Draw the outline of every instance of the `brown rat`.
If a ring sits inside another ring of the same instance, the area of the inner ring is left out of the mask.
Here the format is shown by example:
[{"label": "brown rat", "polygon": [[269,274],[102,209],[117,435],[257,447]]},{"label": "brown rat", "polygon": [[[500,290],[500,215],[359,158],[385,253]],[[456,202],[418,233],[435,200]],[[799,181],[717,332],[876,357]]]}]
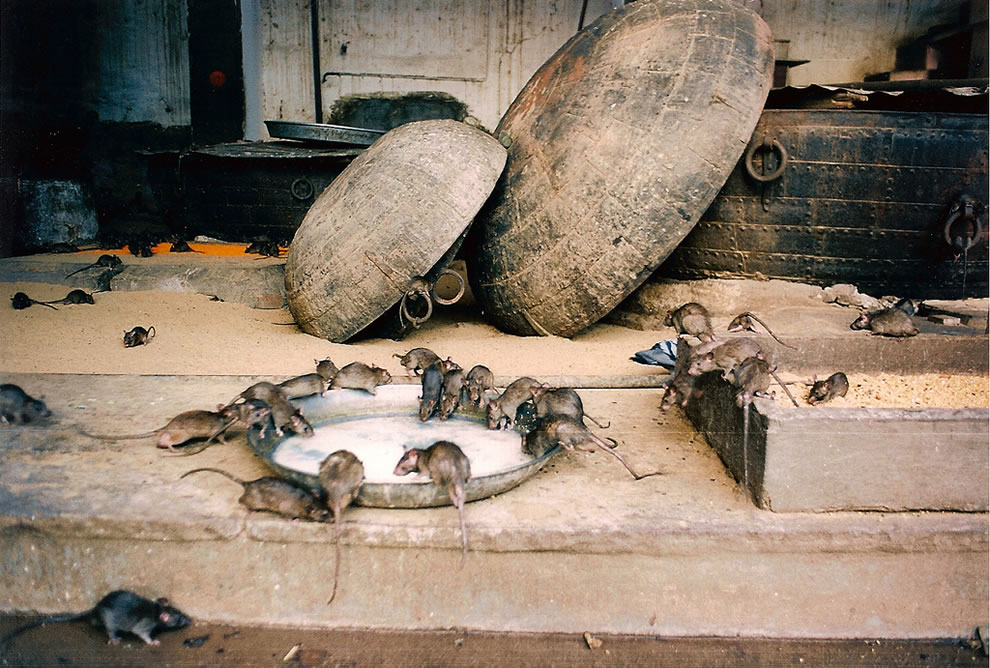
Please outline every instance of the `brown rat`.
[{"label": "brown rat", "polygon": [[322,360],[314,360],[316,367],[316,373],[329,383],[335,376],[339,370],[330,358],[325,358]]},{"label": "brown rat", "polygon": [[403,355],[393,354],[393,357],[399,358],[400,364],[407,369],[407,375],[419,375],[430,365],[440,360],[439,356],[431,350],[420,347],[418,348],[413,348]]},{"label": "brown rat", "polygon": [[443,378],[443,389],[440,406],[439,416],[441,420],[446,420],[456,411],[460,404],[460,398],[465,386],[464,374],[461,368],[457,368],[446,372]]},{"label": "brown rat", "polygon": [[288,399],[295,399],[318,394],[322,397],[329,387],[329,382],[323,376],[318,373],[305,374],[289,379],[277,385]]},{"label": "brown rat", "polygon": [[346,450],[338,450],[327,456],[321,463],[318,476],[326,500],[326,504],[332,513],[334,520],[334,537],[336,558],[332,593],[327,605],[333,602],[336,595],[341,558],[340,541],[340,528],[343,510],[355,500],[364,481],[364,468],[362,462],[352,453]]},{"label": "brown rat", "polygon": [[79,430],[85,436],[101,440],[128,440],[146,438],[152,436],[158,436],[157,447],[164,448],[174,452],[176,446],[195,439],[210,439],[217,437],[224,441],[223,432],[233,424],[234,420],[219,412],[200,410],[190,410],[174,416],[164,427],[140,434],[126,435],[98,435]]},{"label": "brown rat", "polygon": [[146,345],[157,334],[153,325],[146,329],[140,326],[136,326],[129,331],[123,333],[123,339],[125,347],[133,347],[141,345]]},{"label": "brown rat", "polygon": [[807,402],[812,405],[829,401],[837,397],[844,397],[848,391],[849,385],[846,375],[842,372],[836,372],[824,380],[820,381],[815,377],[810,385],[810,390]]},{"label": "brown rat", "polygon": [[50,417],[52,413],[41,399],[32,398],[19,386],[12,384],[0,384],[0,424],[26,424]]},{"label": "brown rat", "polygon": [[95,262],[74,271],[67,275],[66,278],[70,277],[85,270],[96,267],[115,268],[122,264],[120,257],[112,254],[102,254]]},{"label": "brown rat", "polygon": [[739,389],[736,395],[736,403],[743,411],[743,465],[744,475],[743,482],[746,493],[750,491],[749,478],[748,445],[750,414],[750,406],[754,397],[773,396],[768,391],[771,384],[771,378],[775,368],[770,366],[765,360],[755,357],[748,357],[732,370],[733,382]]},{"label": "brown rat", "polygon": [[592,416],[585,414],[582,401],[579,394],[571,388],[560,388],[552,389],[548,384],[544,383],[537,387],[531,388],[531,392],[538,417],[545,417],[551,415],[566,415],[582,421],[585,417],[601,428],[609,428],[609,424],[603,424]]},{"label": "brown rat", "polygon": [[545,418],[537,428],[525,435],[522,439],[522,450],[535,457],[541,456],[558,444],[570,451],[577,449],[582,445],[590,444],[598,447],[617,458],[631,475],[637,480],[662,473],[658,472],[643,474],[637,474],[619,453],[599,437],[587,429],[581,421],[569,416],[556,415]]},{"label": "brown rat", "polygon": [[486,411],[489,429],[497,429],[508,428],[512,426],[518,409],[520,405],[532,399],[531,388],[540,386],[540,382],[530,377],[521,377],[512,382],[497,399],[489,400],[486,406]]},{"label": "brown rat", "polygon": [[387,370],[374,366],[369,366],[360,362],[353,362],[341,368],[329,386],[333,389],[348,389],[363,390],[373,395],[376,394],[376,386],[391,383],[391,376]]},{"label": "brown rat", "polygon": [[688,302],[674,310],[668,311],[664,321],[665,326],[673,326],[678,333],[678,338],[686,338],[690,336],[695,336],[703,342],[709,342],[714,340],[715,336],[711,325],[710,316],[706,308],[696,302]]},{"label": "brown rat", "polygon": [[901,308],[890,308],[872,312],[863,312],[849,327],[856,330],[869,329],[873,335],[878,335],[894,337],[910,337],[918,334],[919,330],[908,313]]},{"label": "brown rat", "polygon": [[211,442],[215,439],[226,433],[228,429],[238,424],[248,430],[259,427],[263,436],[265,427],[271,420],[271,409],[265,402],[257,399],[250,399],[241,403],[228,405],[218,404],[218,411],[227,421],[224,427],[210,436],[204,443],[198,446],[189,446],[183,449],[182,453],[175,456],[189,456],[198,454],[210,446]]},{"label": "brown rat", "polygon": [[786,347],[796,350],[796,348],[784,342],[776,336],[768,326],[757,316],[754,313],[747,311],[736,316],[729,324],[727,331],[732,332],[748,331],[757,332],[753,323],[754,320],[760,324],[774,340]]},{"label": "brown rat", "polygon": [[[291,404],[281,388],[267,381],[261,381],[250,386],[239,394],[226,405],[230,406],[239,400],[258,399],[265,402],[271,408],[271,418],[277,436],[284,436],[284,430],[288,429],[298,434],[308,437],[313,436],[313,430],[311,426],[298,409]],[[264,428],[260,435],[264,437]]]},{"label": "brown rat", "polygon": [[12,632],[0,640],[0,648],[10,640],[24,632],[42,625],[72,621],[88,620],[92,623],[101,625],[106,631],[108,636],[108,644],[119,645],[121,632],[130,633],[140,638],[148,645],[157,645],[161,643],[152,636],[161,631],[181,629],[191,624],[190,618],[172,606],[166,598],[151,600],[126,590],[116,590],[106,595],[92,608],[84,612],[49,615],[35,621]]},{"label": "brown rat", "polygon": [[429,365],[424,369],[421,379],[421,395],[419,399],[419,414],[421,422],[426,422],[435,412],[439,411],[443,394],[444,378],[443,363],[439,360]]},{"label": "brown rat", "polygon": [[698,377],[688,373],[692,358],[692,349],[685,341],[678,344],[674,367],[667,382],[660,406],[661,410],[666,411],[675,403],[679,403],[682,409],[687,407],[691,399],[696,398],[701,395],[701,391],[696,388]]},{"label": "brown rat", "polygon": [[466,387],[469,401],[477,406],[481,406],[482,402],[485,401],[487,392],[495,390],[494,377],[489,368],[483,365],[476,365],[470,369],[465,378]]},{"label": "brown rat", "polygon": [[34,305],[42,305],[57,311],[57,308],[48,303],[35,300],[31,298],[24,292],[16,292],[11,298],[12,308],[16,310],[22,310]]},{"label": "brown rat", "polygon": [[730,371],[748,357],[764,357],[761,347],[753,339],[745,338],[734,338],[723,342],[717,343],[713,342],[700,345],[692,349],[692,359],[688,369],[688,373],[695,376],[712,371],[721,370],[724,379],[729,380]]},{"label": "brown rat", "polygon": [[397,476],[403,476],[415,471],[428,475],[434,484],[446,490],[452,503],[458,511],[460,521],[462,544],[462,555],[460,567],[464,565],[468,548],[464,507],[466,495],[465,486],[471,478],[470,462],[458,445],[448,441],[438,441],[425,449],[413,448],[405,451],[392,473]]},{"label": "brown rat", "polygon": [[92,295],[80,289],[72,289],[63,299],[50,301],[44,304],[94,304],[95,302]]},{"label": "brown rat", "polygon": [[217,473],[242,486],[243,492],[238,501],[250,511],[269,512],[293,519],[307,519],[320,522],[325,521],[329,515],[328,511],[320,505],[319,501],[312,491],[301,488],[285,480],[275,477],[267,476],[251,481],[246,481],[218,468],[203,467],[188,471],[179,477],[182,479],[194,473],[206,471]]}]

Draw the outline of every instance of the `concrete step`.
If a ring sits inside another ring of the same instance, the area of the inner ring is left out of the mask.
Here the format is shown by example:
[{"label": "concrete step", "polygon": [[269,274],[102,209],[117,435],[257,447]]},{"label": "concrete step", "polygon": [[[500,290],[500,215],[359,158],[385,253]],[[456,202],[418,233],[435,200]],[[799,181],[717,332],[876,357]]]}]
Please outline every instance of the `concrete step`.
[{"label": "concrete step", "polygon": [[269,472],[240,437],[192,457],[175,457],[154,447],[153,439],[105,442],[82,437],[75,428],[102,433],[140,433],[163,425],[178,412],[223,403],[255,379],[245,376],[7,374],[3,378],[43,396],[56,415],[50,425],[7,427],[0,430],[0,609],[47,612],[86,609],[105,592],[118,587],[167,596],[195,619],[226,623],[325,627],[624,633],[666,636],[835,637],[965,637],[987,620],[988,520],[986,513],[774,513],[755,508],[735,485],[714,453],[677,411],[658,414],[659,389],[582,391],[587,412],[612,421],[607,434],[620,441],[623,454],[638,470],[663,470],[665,475],[634,481],[613,458],[598,452],[557,455],[540,473],[511,491],[466,507],[471,550],[464,568],[459,570],[459,525],[452,507],[411,510],[351,508],[345,514],[341,579],[336,600],[327,606],[334,563],[331,526],[248,513],[236,503],[241,490],[221,477],[178,479],[185,470],[215,465],[248,480]]}]

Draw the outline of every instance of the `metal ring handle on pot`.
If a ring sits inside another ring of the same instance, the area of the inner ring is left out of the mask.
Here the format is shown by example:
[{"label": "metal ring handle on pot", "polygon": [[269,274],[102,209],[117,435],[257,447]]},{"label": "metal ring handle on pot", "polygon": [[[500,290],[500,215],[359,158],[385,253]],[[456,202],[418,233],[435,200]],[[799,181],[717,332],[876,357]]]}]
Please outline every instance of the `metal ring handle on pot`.
[{"label": "metal ring handle on pot", "polygon": [[409,311],[407,301],[411,294],[416,294],[416,292],[408,292],[404,293],[400,302],[400,324],[403,317],[410,322],[413,326],[417,328],[431,317],[433,310],[433,305],[429,293],[418,293],[426,300],[427,306],[427,311],[425,315],[421,317],[412,316]]},{"label": "metal ring handle on pot", "polygon": [[304,201],[309,199],[315,194],[315,187],[307,178],[298,178],[293,181],[290,187],[290,192],[292,197],[300,201]]},{"label": "metal ring handle on pot", "polygon": [[464,295],[466,287],[465,282],[459,273],[446,267],[441,273],[440,276],[447,275],[452,275],[458,280],[460,288],[457,294],[452,299],[444,299],[439,297],[436,292],[436,283],[434,283],[431,293],[433,300],[437,303],[443,305],[451,305],[457,302]]},{"label": "metal ring handle on pot", "polygon": [[[761,143],[753,143],[747,151],[745,155],[745,168],[750,177],[759,182],[764,183],[772,181],[780,177],[783,173],[789,161],[789,156],[785,148],[779,140],[775,139],[771,140],[766,139]],[[752,161],[758,149],[778,152],[780,156],[779,164],[777,168],[771,172],[766,174],[758,174],[753,166]]]},{"label": "metal ring handle on pot", "polygon": [[[962,214],[964,209],[960,208],[950,214],[943,228],[943,236],[946,243],[951,247],[953,246],[950,229]],[[974,216],[975,230],[973,237],[970,238],[967,244],[961,251],[965,251],[971,249],[978,241],[982,237],[983,225],[981,221],[982,216],[978,215]]]}]

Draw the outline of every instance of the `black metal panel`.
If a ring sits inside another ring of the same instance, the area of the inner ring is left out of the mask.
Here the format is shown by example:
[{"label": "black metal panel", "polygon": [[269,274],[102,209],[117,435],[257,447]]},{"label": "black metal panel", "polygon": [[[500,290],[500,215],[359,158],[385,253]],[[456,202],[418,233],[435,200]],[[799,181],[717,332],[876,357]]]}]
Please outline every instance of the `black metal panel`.
[{"label": "black metal panel", "polygon": [[[700,222],[656,273],[660,276],[679,278],[725,277],[763,277],[796,280],[825,285],[847,281],[880,293],[927,297],[961,297],[964,262],[942,241],[941,227],[955,198],[965,191],[974,194],[985,206],[988,195],[988,128],[985,114],[830,110],[765,110],[763,114],[750,142],[777,139],[790,158],[780,178],[762,185],[745,172],[743,157]],[[990,281],[985,229],[983,239],[969,250],[965,272],[967,295],[986,295]],[[759,171],[759,155],[752,164]]]}]

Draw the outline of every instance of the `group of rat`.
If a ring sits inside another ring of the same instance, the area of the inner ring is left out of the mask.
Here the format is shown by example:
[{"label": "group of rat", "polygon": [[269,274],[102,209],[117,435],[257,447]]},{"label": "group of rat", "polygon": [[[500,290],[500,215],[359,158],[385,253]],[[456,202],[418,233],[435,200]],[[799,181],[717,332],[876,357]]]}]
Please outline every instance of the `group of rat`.
[{"label": "group of rat", "polygon": [[[585,427],[585,416],[600,427],[608,427],[584,413],[582,398],[571,388],[553,388],[530,377],[518,378],[498,394],[491,370],[478,364],[465,373],[459,365],[425,348],[415,348],[397,357],[411,376],[420,378],[419,418],[424,422],[434,418],[444,421],[464,406],[485,407],[489,429],[519,429],[521,450],[538,459],[559,446],[571,451],[591,444],[616,457],[637,480],[658,473],[637,474],[614,448]],[[79,430],[84,436],[104,440],[157,437],[157,446],[175,452],[175,448],[197,440],[201,443],[183,449],[182,456],[199,453],[215,440],[225,441],[227,431],[236,425],[255,432],[262,439],[270,428],[279,437],[288,431],[304,437],[314,435],[312,426],[291,400],[339,389],[361,390],[375,395],[377,386],[391,383],[391,374],[385,369],[355,361],[338,369],[329,358],[317,362],[315,371],[276,384],[264,381],[255,383],[215,411],[192,410],[179,413],[160,428],[140,434],[99,435]],[[326,457],[319,466],[319,490],[304,488],[272,475],[247,482],[221,469],[206,467],[186,471],[180,478],[204,471],[220,473],[244,488],[238,502],[251,511],[268,511],[290,518],[324,521],[334,517],[336,561],[330,604],[335,598],[340,565],[339,529],[343,510],[354,501],[364,481],[364,465],[352,452],[339,449]],[[185,627],[191,620],[163,599],[153,601],[123,589],[107,595],[92,609],[82,613],[47,616],[0,639],[0,646],[22,632],[43,624],[87,618],[105,627],[111,643],[118,643],[120,632],[130,632],[152,644],[154,632]],[[447,492],[460,517],[462,567],[468,550],[464,506],[471,473],[470,460],[456,443],[440,440],[425,448],[407,448],[392,471],[397,477],[418,471]],[[51,415],[43,401],[31,397],[15,384],[0,385],[0,418],[6,423],[25,424],[39,421]]]},{"label": "group of rat", "polygon": [[[92,293],[88,293],[81,289],[72,289],[63,299],[44,302],[33,299],[23,292],[17,292],[11,298],[12,307],[16,310],[22,310],[34,305],[40,305],[57,310],[54,304],[70,305],[95,304],[94,294],[111,291],[110,283],[113,278],[123,270],[123,263],[119,256],[110,254],[102,254],[95,262],[70,273],[65,277],[68,278],[80,272],[94,268],[100,268],[104,269],[97,281],[99,288]],[[123,333],[124,347],[133,347],[146,344],[157,334],[154,326],[147,327],[135,326],[130,330]]]},{"label": "group of rat", "polygon": [[[787,386],[776,374],[776,367],[770,364],[759,342],[751,338],[740,337],[717,341],[712,327],[709,312],[699,303],[689,302],[667,313],[664,324],[675,329],[682,345],[678,345],[674,367],[661,401],[661,410],[668,410],[675,403],[686,409],[691,399],[701,395],[696,383],[703,373],[721,372],[722,378],[736,387],[735,403],[743,410],[743,487],[749,493],[748,445],[750,406],[754,397],[773,397],[769,390],[773,379],[779,384],[796,408],[797,403]],[[912,320],[917,308],[910,299],[902,299],[890,308],[863,312],[849,325],[852,330],[869,330],[874,335],[904,337],[915,336],[919,330]],[[810,388],[807,402],[813,405],[846,395],[849,387],[848,379],[843,372],[836,372],[824,380],[814,379],[807,384]],[[754,321],[759,323],[779,344],[794,349],[777,337],[764,322],[751,312],[745,312],[733,318],[728,327],[728,332],[756,331]],[[692,338],[699,340],[695,346],[687,342]]]},{"label": "group of rat", "polygon": [[[611,444],[589,431],[584,422],[585,417],[604,428],[608,426],[585,414],[580,396],[571,388],[553,388],[530,377],[517,378],[498,395],[491,370],[478,364],[465,373],[459,365],[425,348],[415,348],[397,357],[410,374],[420,377],[419,419],[425,422],[435,417],[444,421],[464,405],[484,406],[489,429],[515,428],[521,432],[521,450],[538,459],[559,446],[572,451],[590,444],[617,458],[636,480],[655,474],[637,474]],[[316,363],[315,371],[279,383],[257,382],[214,411],[195,410],[179,413],[161,428],[142,434],[119,436],[84,435],[98,439],[157,438],[157,446],[171,450],[194,440],[205,441],[182,455],[199,453],[215,439],[225,440],[226,431],[238,424],[263,436],[269,428],[279,437],[287,431],[311,437],[314,429],[291,400],[339,389],[362,390],[375,395],[376,387],[392,381],[388,370],[354,361],[338,369],[329,358]],[[664,323],[677,331],[679,341],[676,362],[660,404],[664,411],[676,403],[683,407],[699,394],[695,384],[702,373],[719,372],[737,388],[736,403],[744,410],[744,487],[749,490],[748,447],[749,406],[755,396],[768,396],[774,378],[797,405],[786,385],[780,381],[758,342],[750,338],[716,339],[707,309],[692,301],[668,313]],[[203,471],[219,473],[244,487],[239,502],[250,510],[273,512],[291,518],[325,521],[333,514],[336,561],[330,604],[336,595],[340,564],[339,530],[342,511],[354,501],[365,478],[362,461],[345,449],[329,454],[319,466],[319,490],[305,489],[272,475],[247,482],[221,469],[206,467],[187,471],[180,478]],[[93,608],[81,613],[48,616],[0,638],[0,647],[19,633],[46,623],[87,619],[104,627],[111,643],[117,643],[121,632],[130,632],[150,644],[158,644],[152,634],[189,625],[190,619],[164,599],[150,600],[123,589],[109,593]],[[459,512],[463,566],[468,547],[464,511],[465,487],[471,478],[470,461],[457,444],[439,440],[426,449],[408,448],[394,467],[395,476],[420,471],[446,492]],[[902,300],[895,307],[860,315],[850,327],[888,336],[912,336],[918,332],[910,318],[915,308],[909,300]],[[31,397],[15,384],[0,385],[0,423],[27,424],[52,415],[42,400]],[[839,371],[823,381],[812,381],[807,402],[814,405],[846,394],[849,380]],[[747,312],[735,317],[728,327],[729,332],[755,331],[754,321],[760,323],[775,340],[786,346],[754,313]],[[700,343],[688,344],[692,336]]]}]

